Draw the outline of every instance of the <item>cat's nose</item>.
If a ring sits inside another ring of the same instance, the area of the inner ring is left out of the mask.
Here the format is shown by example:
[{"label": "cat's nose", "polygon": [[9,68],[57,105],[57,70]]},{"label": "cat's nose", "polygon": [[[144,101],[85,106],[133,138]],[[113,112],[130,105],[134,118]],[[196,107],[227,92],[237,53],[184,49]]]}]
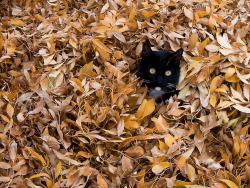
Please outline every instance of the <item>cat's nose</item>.
[{"label": "cat's nose", "polygon": [[161,91],[161,87],[155,87],[155,90],[160,91]]},{"label": "cat's nose", "polygon": [[158,77],[157,79],[157,83],[160,84],[164,83],[163,82],[163,81],[162,77]]}]

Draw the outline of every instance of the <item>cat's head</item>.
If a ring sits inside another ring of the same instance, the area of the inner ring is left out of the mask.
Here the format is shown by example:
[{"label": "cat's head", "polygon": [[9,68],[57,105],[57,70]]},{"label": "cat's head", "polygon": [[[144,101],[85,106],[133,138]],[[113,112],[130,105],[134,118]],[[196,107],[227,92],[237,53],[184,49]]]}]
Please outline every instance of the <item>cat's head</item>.
[{"label": "cat's head", "polygon": [[159,101],[159,97],[165,99],[166,93],[172,92],[176,90],[176,85],[178,84],[180,72],[180,60],[182,56],[183,51],[184,50],[180,49],[173,53],[164,50],[156,51],[152,51],[149,42],[145,42],[143,46],[142,55],[142,59],[139,65],[139,70],[138,68],[137,76],[144,80],[144,82],[150,90],[149,95],[154,97],[155,99]]}]

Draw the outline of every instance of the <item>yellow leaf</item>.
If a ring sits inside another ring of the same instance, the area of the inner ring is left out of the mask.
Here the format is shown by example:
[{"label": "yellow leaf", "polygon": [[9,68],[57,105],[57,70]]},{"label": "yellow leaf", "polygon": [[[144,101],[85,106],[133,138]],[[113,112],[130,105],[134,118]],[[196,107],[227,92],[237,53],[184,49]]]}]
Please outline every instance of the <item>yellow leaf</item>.
[{"label": "yellow leaf", "polygon": [[38,173],[40,174],[36,174],[30,177],[30,179],[37,178],[44,176],[45,177],[50,178],[50,176],[46,173]]},{"label": "yellow leaf", "polygon": [[212,81],[210,87],[210,93],[212,93],[217,87],[218,81],[220,77],[218,76],[216,76]]},{"label": "yellow leaf", "polygon": [[142,170],[135,175],[138,180],[143,177],[146,173],[146,170],[144,169]]},{"label": "yellow leaf", "polygon": [[168,145],[163,142],[159,140],[159,147],[162,152],[162,150],[166,150],[170,147],[166,146]]},{"label": "yellow leaf", "polygon": [[197,33],[193,33],[190,37],[188,42],[189,44],[189,48],[192,49],[195,47],[198,40],[198,38],[196,34]]},{"label": "yellow leaf", "polygon": [[18,77],[24,75],[22,73],[17,71],[11,70],[12,71],[8,71],[8,74],[14,77]]},{"label": "yellow leaf", "polygon": [[197,42],[196,45],[196,47],[200,55],[202,55],[204,50],[204,48],[202,44],[203,43]]},{"label": "yellow leaf", "polygon": [[81,79],[85,77],[90,77],[92,72],[93,66],[93,61],[89,62],[91,63],[86,64],[80,69],[79,74],[79,78],[81,78]]},{"label": "yellow leaf", "polygon": [[12,117],[14,113],[14,109],[9,103],[7,106],[7,113],[10,118],[12,118]]},{"label": "yellow leaf", "polygon": [[34,15],[34,16],[38,21],[43,22],[41,21],[45,20],[45,18],[38,14]]},{"label": "yellow leaf", "polygon": [[9,23],[12,25],[23,26],[27,26],[26,23],[16,18],[14,19]]},{"label": "yellow leaf", "polygon": [[220,180],[225,183],[227,183],[225,184],[231,188],[239,188],[239,186],[238,186],[233,182],[232,181],[225,179]]},{"label": "yellow leaf", "polygon": [[29,148],[28,149],[30,152],[32,157],[40,161],[44,167],[46,164],[46,162],[43,157],[33,150],[34,149]]},{"label": "yellow leaf", "polygon": [[85,104],[85,108],[88,115],[90,115],[90,112],[93,110],[86,100],[84,100]]},{"label": "yellow leaf", "polygon": [[125,88],[124,94],[128,94],[132,92],[133,91],[135,90],[132,88]]},{"label": "yellow leaf", "polygon": [[7,54],[9,55],[14,53],[16,49],[16,46],[14,44],[10,46],[7,46]]},{"label": "yellow leaf", "polygon": [[143,15],[146,17],[150,17],[156,14],[158,14],[154,11],[152,11],[142,10]]},{"label": "yellow leaf", "polygon": [[213,5],[215,6],[220,5],[215,1],[217,0],[211,0],[212,4]]},{"label": "yellow leaf", "polygon": [[173,142],[175,141],[174,137],[169,134],[167,134],[167,135],[164,139],[164,140],[168,147],[172,146]]},{"label": "yellow leaf", "polygon": [[236,75],[234,75],[225,79],[226,81],[235,83],[240,81],[239,77]]},{"label": "yellow leaf", "polygon": [[59,161],[56,167],[55,172],[55,179],[57,179],[57,178],[60,174],[61,173],[62,165],[61,161]]},{"label": "yellow leaf", "polygon": [[130,13],[129,16],[129,21],[134,21],[135,14],[136,10],[137,9],[133,8]]},{"label": "yellow leaf", "polygon": [[[46,186],[49,188],[60,188],[60,186],[59,182],[56,182],[52,187]],[[47,182],[46,181],[46,183],[47,183]]]},{"label": "yellow leaf", "polygon": [[[188,186],[187,185],[192,185],[193,184],[192,182],[176,181],[174,183],[175,186],[185,186],[185,188],[188,188]],[[198,188],[204,188],[199,186]],[[191,188],[189,187],[189,188]],[[187,187],[186,186],[187,186]]]},{"label": "yellow leaf", "polygon": [[216,97],[215,97],[212,95],[210,95],[210,103],[214,108],[216,104]]},{"label": "yellow leaf", "polygon": [[108,188],[108,185],[104,179],[99,173],[97,176],[97,182],[100,187],[104,188]]},{"label": "yellow leaf", "polygon": [[210,59],[210,63],[215,64],[213,63],[217,63],[220,59],[220,58],[221,57],[219,53],[218,55],[212,56],[208,59]]},{"label": "yellow leaf", "polygon": [[93,32],[100,33],[104,33],[110,30],[110,28],[106,26],[94,26],[96,27],[92,27],[91,30]]},{"label": "yellow leaf", "polygon": [[215,21],[211,15],[208,22],[209,27],[210,27],[212,30],[215,24]]},{"label": "yellow leaf", "polygon": [[145,98],[142,103],[138,109],[136,115],[137,118],[141,118],[143,115],[143,114],[147,101]]},{"label": "yellow leaf", "polygon": [[202,44],[204,48],[206,47],[208,42],[209,42],[209,37],[207,37],[202,43]]},{"label": "yellow leaf", "polygon": [[155,107],[154,99],[152,99],[148,101],[145,98],[143,102],[138,109],[136,114],[136,118],[138,118],[142,119],[147,116],[151,114],[154,111]]},{"label": "yellow leaf", "polygon": [[93,43],[101,49],[108,53],[109,53],[113,52],[108,48],[98,39],[92,39]]},{"label": "yellow leaf", "polygon": [[196,179],[196,174],[195,169],[192,165],[188,164],[187,165],[186,169],[189,180],[192,182]]},{"label": "yellow leaf", "polygon": [[138,25],[136,21],[129,21],[131,22],[127,22],[123,23],[130,29],[128,30],[134,31],[138,29]]},{"label": "yellow leaf", "polygon": [[139,127],[140,125],[135,121],[126,121],[125,124],[125,128],[128,129],[135,129]]},{"label": "yellow leaf", "polygon": [[227,93],[226,89],[222,88],[218,88],[214,90],[217,92]]},{"label": "yellow leaf", "polygon": [[178,161],[177,165],[181,167],[183,167],[186,162],[186,157],[184,156],[182,156]]},{"label": "yellow leaf", "polygon": [[123,54],[123,52],[121,51],[115,51],[113,56],[117,59],[121,59]]},{"label": "yellow leaf", "polygon": [[205,11],[201,10],[196,10],[196,11],[197,14],[200,18],[205,16],[209,14],[204,10]]}]

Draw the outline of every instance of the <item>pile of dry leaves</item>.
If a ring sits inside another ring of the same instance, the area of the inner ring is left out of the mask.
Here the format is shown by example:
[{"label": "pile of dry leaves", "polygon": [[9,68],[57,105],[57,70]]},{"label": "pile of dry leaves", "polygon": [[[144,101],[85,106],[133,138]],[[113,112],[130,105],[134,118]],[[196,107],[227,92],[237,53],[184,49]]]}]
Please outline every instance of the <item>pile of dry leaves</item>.
[{"label": "pile of dry leaves", "polygon": [[[250,152],[249,143],[250,111],[249,14],[250,6],[248,0],[214,0],[208,1],[152,0],[148,1],[116,0],[88,0],[84,1],[70,0],[1,0],[0,5],[0,127],[0,187],[105,187],[196,187],[200,185],[221,188],[250,187]],[[140,57],[143,43],[147,38],[156,49],[166,49],[175,51],[182,46],[184,50],[179,88],[179,95],[169,99],[166,103],[156,104],[153,99],[148,98],[146,88],[141,87],[141,83],[135,75]]]}]

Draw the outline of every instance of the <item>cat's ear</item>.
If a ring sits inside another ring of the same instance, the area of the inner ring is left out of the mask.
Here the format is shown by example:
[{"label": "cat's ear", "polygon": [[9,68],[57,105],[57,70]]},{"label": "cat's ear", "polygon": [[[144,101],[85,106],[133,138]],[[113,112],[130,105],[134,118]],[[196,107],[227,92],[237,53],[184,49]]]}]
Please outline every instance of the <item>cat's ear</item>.
[{"label": "cat's ear", "polygon": [[183,53],[183,49],[181,48],[176,51],[177,52],[172,53],[170,59],[168,59],[167,66],[170,62],[170,64],[174,64],[179,66],[181,58]]},{"label": "cat's ear", "polygon": [[151,58],[155,56],[155,55],[150,46],[150,43],[147,39],[146,41],[143,45],[142,54],[142,58]]}]

